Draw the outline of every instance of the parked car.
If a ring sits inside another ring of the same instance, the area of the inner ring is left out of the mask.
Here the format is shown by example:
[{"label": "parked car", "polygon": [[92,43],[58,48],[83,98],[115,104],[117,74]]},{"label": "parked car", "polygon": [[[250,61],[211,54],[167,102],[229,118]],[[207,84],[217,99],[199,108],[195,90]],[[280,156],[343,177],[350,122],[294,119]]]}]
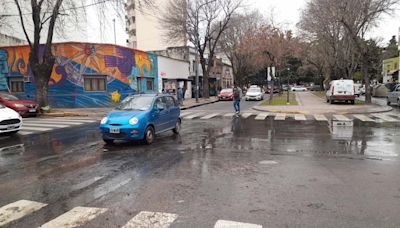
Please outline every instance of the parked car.
[{"label": "parked car", "polygon": [[334,80],[330,82],[329,87],[329,88],[326,93],[326,98],[327,102],[333,104],[333,103],[338,101],[349,102],[352,104],[356,103],[355,102],[354,85],[354,81],[352,80],[345,80],[341,79],[343,80]]},{"label": "parked car", "polygon": [[[281,90],[277,87],[274,87],[273,89],[273,93],[279,93],[280,91]],[[271,89],[272,88],[268,87],[265,93],[268,94],[272,93],[271,92]]]},{"label": "parked car", "polygon": [[307,88],[306,88],[302,86],[294,86],[296,87],[292,87],[291,90],[292,92],[303,91],[301,92],[307,91]]},{"label": "parked car", "polygon": [[218,99],[221,101],[227,101],[225,100],[232,101],[233,99],[233,89],[229,88],[227,89],[225,89],[221,90],[220,94],[218,95]]},{"label": "parked car", "polygon": [[14,110],[24,117],[31,116],[36,116],[39,112],[39,106],[36,102],[27,100],[21,100],[18,98],[10,94],[6,93],[0,93],[0,104],[1,104],[9,108]]},{"label": "parked car", "polygon": [[100,128],[102,133],[103,139],[106,144],[113,144],[115,140],[122,140],[126,141],[135,140],[143,140],[146,144],[150,144],[154,142],[156,134],[172,130],[175,134],[179,134],[181,127],[180,109],[179,105],[173,96],[166,94],[144,94],[142,95],[136,95],[127,97],[117,106],[115,110],[111,112],[101,120]]},{"label": "parked car", "polygon": [[397,84],[395,83],[387,83],[385,84],[380,84],[373,86],[372,95],[374,97],[387,97],[389,93],[393,91],[396,87]]},{"label": "parked car", "polygon": [[0,134],[3,135],[11,135],[17,133],[20,129],[22,125],[22,118],[19,113],[18,113],[12,109],[0,104]]},{"label": "parked car", "polygon": [[354,84],[354,94],[355,96],[360,97],[361,93],[362,93],[361,88],[362,90],[362,85],[360,84]]},{"label": "parked car", "polygon": [[312,91],[323,91],[323,88],[319,85],[314,85],[312,86],[311,86],[309,90]]},{"label": "parked car", "polygon": [[398,84],[393,91],[388,94],[387,99],[387,105],[391,105],[393,103],[397,104],[400,108],[400,84]]},{"label": "parked car", "polygon": [[251,100],[255,100],[260,101],[264,99],[264,95],[262,89],[259,87],[250,87],[250,89],[246,92],[245,99],[247,101]]}]

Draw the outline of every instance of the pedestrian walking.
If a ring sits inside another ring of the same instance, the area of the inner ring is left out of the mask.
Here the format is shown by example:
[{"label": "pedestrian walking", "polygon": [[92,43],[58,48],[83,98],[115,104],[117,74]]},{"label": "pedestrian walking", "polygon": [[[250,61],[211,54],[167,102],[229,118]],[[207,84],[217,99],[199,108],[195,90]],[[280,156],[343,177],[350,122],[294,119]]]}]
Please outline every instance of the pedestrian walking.
[{"label": "pedestrian walking", "polygon": [[236,115],[239,115],[240,113],[240,104],[242,96],[242,91],[239,87],[235,85],[233,91],[233,104]]},{"label": "pedestrian walking", "polygon": [[181,105],[182,107],[183,103],[183,89],[180,87],[179,87],[177,92],[177,96],[179,105]]}]

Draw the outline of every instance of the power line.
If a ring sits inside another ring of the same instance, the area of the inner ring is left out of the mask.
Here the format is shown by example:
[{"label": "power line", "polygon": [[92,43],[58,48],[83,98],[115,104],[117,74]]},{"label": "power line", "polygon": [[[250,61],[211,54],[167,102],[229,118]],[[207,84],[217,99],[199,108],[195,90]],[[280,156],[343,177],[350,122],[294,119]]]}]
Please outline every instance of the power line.
[{"label": "power line", "polygon": [[[76,7],[72,7],[65,9],[59,11],[59,13],[65,12],[67,11],[81,9],[97,5],[101,4],[112,1],[110,0],[104,0],[102,1],[93,3]],[[9,17],[20,16],[19,14],[0,14],[0,17]],[[22,14],[23,16],[30,15],[33,13],[31,12],[29,13],[24,13]],[[47,13],[53,13],[51,12],[44,12]]]}]

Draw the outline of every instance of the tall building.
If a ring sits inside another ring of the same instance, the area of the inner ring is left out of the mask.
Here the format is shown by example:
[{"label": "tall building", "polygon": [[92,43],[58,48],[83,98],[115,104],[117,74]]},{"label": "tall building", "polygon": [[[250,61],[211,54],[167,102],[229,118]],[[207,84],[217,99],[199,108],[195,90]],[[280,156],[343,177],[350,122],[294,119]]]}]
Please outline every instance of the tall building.
[{"label": "tall building", "polygon": [[171,42],[166,35],[164,30],[160,19],[164,14],[167,7],[168,1],[164,0],[155,0],[151,6],[146,6],[142,3],[140,4],[138,0],[127,0],[126,7],[126,24],[127,22],[126,29],[129,37],[127,41],[127,46],[138,49],[146,51],[165,50],[169,47],[186,46],[185,38],[183,38],[181,42]]}]

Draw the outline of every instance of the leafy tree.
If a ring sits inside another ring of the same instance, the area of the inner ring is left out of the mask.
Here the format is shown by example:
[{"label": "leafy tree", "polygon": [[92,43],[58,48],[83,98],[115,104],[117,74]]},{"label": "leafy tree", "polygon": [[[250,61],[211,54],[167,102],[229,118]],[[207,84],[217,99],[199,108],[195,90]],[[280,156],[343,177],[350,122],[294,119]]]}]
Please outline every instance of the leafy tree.
[{"label": "leafy tree", "polygon": [[388,45],[385,49],[383,56],[384,59],[388,59],[396,57],[400,56],[399,55],[398,44],[396,40],[396,36],[392,36],[391,40],[390,40]]}]

